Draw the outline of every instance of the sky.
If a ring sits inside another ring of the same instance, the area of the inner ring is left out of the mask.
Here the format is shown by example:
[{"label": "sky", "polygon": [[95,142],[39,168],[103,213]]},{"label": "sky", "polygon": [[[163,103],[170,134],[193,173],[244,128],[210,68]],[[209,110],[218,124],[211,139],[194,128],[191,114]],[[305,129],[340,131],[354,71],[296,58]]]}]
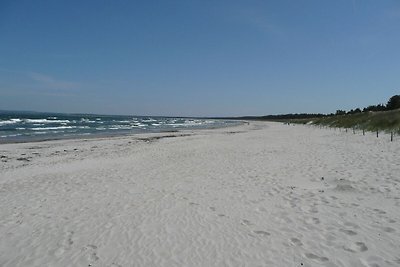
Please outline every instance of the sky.
[{"label": "sky", "polygon": [[400,1],[352,0],[307,0],[299,1],[285,0],[267,1],[203,0],[117,1],[1,0],[0,5],[0,109],[79,113],[180,116],[231,116],[291,113],[328,113],[387,102],[390,96],[400,93]]}]

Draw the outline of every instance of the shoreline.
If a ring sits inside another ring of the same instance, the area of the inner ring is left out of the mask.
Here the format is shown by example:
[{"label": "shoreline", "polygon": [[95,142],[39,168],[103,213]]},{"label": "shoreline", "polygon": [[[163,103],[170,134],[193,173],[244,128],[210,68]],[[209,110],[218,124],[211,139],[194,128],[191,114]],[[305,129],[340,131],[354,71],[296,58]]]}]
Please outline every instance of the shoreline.
[{"label": "shoreline", "polygon": [[37,143],[53,141],[74,140],[97,139],[109,139],[121,137],[137,136],[138,135],[154,134],[177,133],[187,131],[197,131],[217,129],[227,128],[240,126],[249,122],[238,120],[236,125],[228,125],[212,126],[201,128],[194,128],[190,129],[184,128],[177,128],[176,130],[172,129],[168,130],[152,131],[145,131],[133,133],[103,133],[74,135],[62,137],[46,138],[40,138],[40,137],[23,140],[4,140],[4,141],[0,139],[0,145],[11,144],[16,144]]}]

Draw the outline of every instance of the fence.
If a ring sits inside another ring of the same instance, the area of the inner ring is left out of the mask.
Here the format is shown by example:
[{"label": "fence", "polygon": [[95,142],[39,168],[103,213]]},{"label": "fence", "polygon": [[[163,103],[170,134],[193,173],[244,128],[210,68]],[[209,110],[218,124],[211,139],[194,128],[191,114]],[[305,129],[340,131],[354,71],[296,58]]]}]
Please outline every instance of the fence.
[{"label": "fence", "polygon": [[[400,129],[396,130],[393,130],[393,129],[389,131],[378,130],[374,131],[376,133],[376,137],[379,138],[381,132],[385,132],[389,134],[390,132],[390,142],[396,141],[395,140],[395,136],[400,134]],[[342,129],[346,132],[351,128],[347,128],[333,127],[322,125],[310,124],[306,124],[307,126],[311,126],[318,127],[321,129],[332,129],[342,131]],[[356,134],[358,129],[359,130],[362,131],[362,135],[365,136],[366,131],[371,132],[373,132],[367,130],[354,127],[352,129],[353,134]],[[290,123],[289,123],[285,123],[283,124],[290,125]]]}]

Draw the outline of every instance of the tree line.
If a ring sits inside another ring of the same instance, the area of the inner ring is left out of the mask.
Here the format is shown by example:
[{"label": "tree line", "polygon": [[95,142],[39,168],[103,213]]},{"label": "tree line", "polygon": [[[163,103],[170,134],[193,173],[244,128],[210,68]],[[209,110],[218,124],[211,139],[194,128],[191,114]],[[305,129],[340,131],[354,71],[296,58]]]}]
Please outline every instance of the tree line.
[{"label": "tree line", "polygon": [[370,112],[387,111],[391,110],[398,109],[400,108],[400,95],[393,95],[388,101],[386,105],[381,104],[375,105],[371,105],[362,109],[358,108],[349,110],[350,111],[338,110],[336,111],[335,115],[339,115],[354,114],[364,112]]},{"label": "tree line", "polygon": [[400,95],[393,95],[388,101],[386,105],[382,104],[375,105],[371,105],[362,109],[360,108],[352,109],[348,111],[342,110],[337,110],[336,113],[327,114],[317,113],[296,113],[275,115],[257,116],[246,116],[242,117],[226,118],[227,119],[233,119],[256,120],[280,120],[301,119],[305,119],[326,117],[338,115],[356,114],[358,113],[367,112],[390,111],[388,110],[400,109]]}]

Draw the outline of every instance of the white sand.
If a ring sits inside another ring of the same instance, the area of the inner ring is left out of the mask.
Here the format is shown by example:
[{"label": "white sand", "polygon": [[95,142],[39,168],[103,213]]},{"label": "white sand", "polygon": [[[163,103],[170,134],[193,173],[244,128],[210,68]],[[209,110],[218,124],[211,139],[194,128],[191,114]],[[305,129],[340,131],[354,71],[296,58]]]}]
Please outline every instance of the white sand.
[{"label": "white sand", "polygon": [[[372,134],[362,135],[304,126],[292,126],[270,123],[252,123],[247,125],[226,129],[183,132],[190,135],[171,138],[153,139],[148,143],[137,136],[91,140],[70,140],[33,143],[0,145],[0,237],[0,266],[256,266],[356,266],[400,266],[400,140],[391,143],[388,136],[382,136],[378,139]],[[155,136],[179,135],[184,133],[156,134]]]}]

